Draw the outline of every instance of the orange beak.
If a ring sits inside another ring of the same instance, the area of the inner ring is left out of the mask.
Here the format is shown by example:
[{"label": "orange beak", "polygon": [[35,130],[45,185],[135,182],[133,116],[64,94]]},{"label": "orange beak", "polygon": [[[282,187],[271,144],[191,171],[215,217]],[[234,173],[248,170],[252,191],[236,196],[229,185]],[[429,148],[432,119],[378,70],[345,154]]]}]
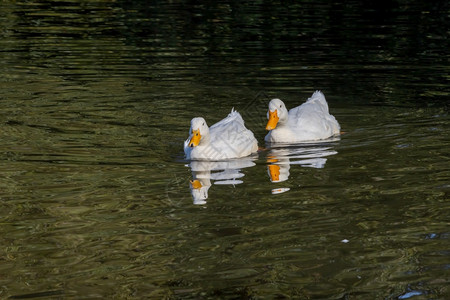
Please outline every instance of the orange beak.
[{"label": "orange beak", "polygon": [[192,136],[188,144],[190,146],[188,147],[193,147],[198,146],[199,143],[201,138],[200,130],[199,129],[197,130],[192,130]]},{"label": "orange beak", "polygon": [[269,170],[269,174],[271,179],[271,181],[275,182],[281,180],[279,179],[280,173],[280,167],[281,166],[272,164],[268,166]]},{"label": "orange beak", "polygon": [[275,129],[279,120],[279,118],[277,114],[277,110],[274,110],[272,113],[269,109],[269,119],[266,128],[266,130],[270,130]]},{"label": "orange beak", "polygon": [[202,185],[199,180],[190,180],[190,183],[193,189],[198,189],[202,187]]}]

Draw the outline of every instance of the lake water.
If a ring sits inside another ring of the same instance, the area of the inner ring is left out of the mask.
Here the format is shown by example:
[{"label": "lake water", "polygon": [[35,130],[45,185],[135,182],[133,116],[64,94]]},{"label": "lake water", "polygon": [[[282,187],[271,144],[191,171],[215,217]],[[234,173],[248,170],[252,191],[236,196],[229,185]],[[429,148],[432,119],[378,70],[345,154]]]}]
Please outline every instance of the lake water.
[{"label": "lake water", "polygon": [[[0,3],[0,245],[0,298],[5,299],[408,299],[448,299],[450,295],[450,185],[448,1],[375,3],[312,1],[284,4],[275,1],[192,3],[188,1],[153,2],[9,1]],[[267,103],[272,98],[282,98],[289,109],[302,103],[316,90],[322,90],[344,133],[339,139],[276,148],[264,143]],[[245,159],[211,163],[185,161],[182,144],[187,137],[191,118],[202,115],[210,126],[226,116],[234,106],[257,137],[261,151]],[[206,189],[199,194],[191,191],[190,179],[203,179]],[[270,168],[280,169],[279,181],[270,178]]]}]

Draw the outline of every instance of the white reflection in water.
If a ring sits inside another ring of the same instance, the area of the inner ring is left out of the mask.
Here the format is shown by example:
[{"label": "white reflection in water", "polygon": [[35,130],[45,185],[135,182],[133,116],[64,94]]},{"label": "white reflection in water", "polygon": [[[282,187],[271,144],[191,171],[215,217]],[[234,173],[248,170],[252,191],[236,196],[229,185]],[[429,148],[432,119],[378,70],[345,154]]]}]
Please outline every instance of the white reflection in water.
[{"label": "white reflection in water", "polygon": [[290,190],[290,188],[275,188],[277,189],[272,189],[271,192],[273,194],[278,194],[286,192]]},{"label": "white reflection in water", "polygon": [[212,182],[217,185],[234,185],[244,183],[241,179],[244,175],[241,171],[241,169],[255,166],[254,157],[245,157],[247,158],[234,159],[223,161],[191,161],[189,165],[193,178],[190,182],[190,189],[194,204],[199,205],[206,204],[206,200],[208,197],[208,191],[212,184]]},{"label": "white reflection in water", "polygon": [[[303,167],[324,168],[327,160],[325,157],[337,154],[337,151],[333,150],[329,144],[325,145],[315,144],[304,144],[306,145],[301,145],[271,148],[267,156],[267,162],[268,164],[267,169],[269,178],[272,183],[277,183],[285,181],[289,179],[291,165],[299,165]],[[278,188],[272,190],[272,194],[277,194],[289,191],[289,188]]]}]

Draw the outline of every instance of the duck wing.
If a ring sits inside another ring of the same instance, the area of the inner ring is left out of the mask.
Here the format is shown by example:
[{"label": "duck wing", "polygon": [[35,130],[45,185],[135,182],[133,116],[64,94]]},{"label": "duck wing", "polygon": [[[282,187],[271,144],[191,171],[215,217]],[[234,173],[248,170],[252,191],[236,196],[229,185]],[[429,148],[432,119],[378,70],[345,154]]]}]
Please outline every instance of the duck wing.
[{"label": "duck wing", "polygon": [[330,136],[339,133],[340,127],[334,116],[330,115],[328,105],[322,92],[316,91],[306,102],[299,106],[294,108],[289,111],[289,122],[291,127],[304,131],[315,133],[319,136]]},{"label": "duck wing", "polygon": [[252,132],[245,127],[243,118],[238,112],[233,109],[227,117],[210,127],[211,145],[225,154],[230,157],[238,157],[248,155],[257,150],[257,142]]}]

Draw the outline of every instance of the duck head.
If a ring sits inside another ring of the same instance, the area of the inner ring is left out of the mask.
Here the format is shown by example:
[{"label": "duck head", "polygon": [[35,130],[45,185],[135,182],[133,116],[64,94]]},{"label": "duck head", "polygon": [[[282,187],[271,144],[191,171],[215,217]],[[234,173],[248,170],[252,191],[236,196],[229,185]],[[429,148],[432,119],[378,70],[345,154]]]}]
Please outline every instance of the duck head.
[{"label": "duck head", "polygon": [[267,113],[268,122],[266,126],[266,130],[271,130],[275,129],[278,124],[278,123],[283,124],[287,121],[288,116],[288,112],[284,103],[279,99],[272,99],[269,103],[269,109]]},{"label": "duck head", "polygon": [[190,138],[188,144],[188,146],[192,148],[197,146],[203,141],[209,138],[209,128],[206,123],[205,119],[201,117],[198,117],[191,120],[190,134]]}]

